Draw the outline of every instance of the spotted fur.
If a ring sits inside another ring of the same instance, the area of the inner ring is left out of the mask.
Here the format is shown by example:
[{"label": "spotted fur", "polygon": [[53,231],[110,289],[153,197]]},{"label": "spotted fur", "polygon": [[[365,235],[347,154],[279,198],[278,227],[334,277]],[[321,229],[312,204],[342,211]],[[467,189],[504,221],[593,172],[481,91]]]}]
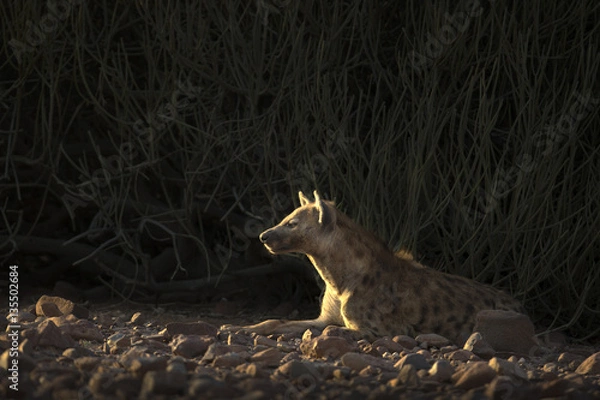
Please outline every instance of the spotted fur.
[{"label": "spotted fur", "polygon": [[315,190],[315,202],[310,202],[301,191],[299,197],[301,205],[276,226],[264,231],[259,238],[272,254],[296,252],[306,254],[326,284],[319,317],[313,320],[299,321],[270,320],[244,328],[247,330],[263,334],[300,332],[310,327],[322,328],[331,324],[343,326],[357,332],[362,336],[369,338],[402,334],[437,333],[458,342],[464,341],[473,328],[477,312],[486,309],[497,309],[523,312],[522,306],[510,296],[496,289],[462,277],[446,274],[424,266],[415,261],[410,253],[404,252],[394,255],[380,239],[357,224],[337,209],[332,202],[322,200]]}]

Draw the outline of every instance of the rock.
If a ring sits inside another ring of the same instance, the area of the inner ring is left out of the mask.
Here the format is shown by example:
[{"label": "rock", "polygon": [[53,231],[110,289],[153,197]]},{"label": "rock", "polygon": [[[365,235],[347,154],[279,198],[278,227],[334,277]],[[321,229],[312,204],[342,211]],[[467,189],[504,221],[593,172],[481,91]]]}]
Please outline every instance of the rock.
[{"label": "rock", "polygon": [[284,355],[279,349],[271,347],[264,350],[258,352],[251,356],[250,360],[253,362],[260,363],[268,367],[274,367],[279,366],[280,362]]},{"label": "rock", "polygon": [[394,366],[396,369],[400,370],[406,365],[411,365],[417,370],[423,370],[421,369],[430,370],[431,366],[423,355],[415,353],[409,353],[400,359]]},{"label": "rock", "polygon": [[103,398],[106,396],[111,396],[114,392],[114,379],[112,374],[105,372],[95,372],[91,377],[88,382],[88,387],[92,394],[91,398]]},{"label": "rock", "polygon": [[455,373],[452,378],[455,383],[455,387],[464,390],[468,390],[482,386],[492,381],[496,377],[496,373],[486,362],[480,361],[469,364],[465,364],[465,368]]},{"label": "rock", "polygon": [[97,357],[93,356],[95,357],[81,357],[74,360],[74,364],[79,370],[84,371],[91,371],[95,369],[102,361],[102,357]]},{"label": "rock", "polygon": [[149,371],[144,376],[142,383],[140,394],[140,398],[147,398],[149,399],[154,398],[158,395],[169,395],[167,396],[183,395],[186,391],[186,376],[176,373],[169,373],[165,371]]},{"label": "rock", "polygon": [[418,377],[416,369],[412,365],[407,364],[400,369],[398,377],[389,383],[393,386],[398,386],[401,384],[409,388],[415,388],[419,387],[420,383],[420,378]]},{"label": "rock", "polygon": [[349,352],[342,355],[341,359],[342,365],[350,368],[355,371],[361,371],[368,367],[378,368],[385,371],[394,371],[394,366],[392,362],[382,358],[372,356],[367,354],[363,354],[354,352]]},{"label": "rock", "polygon": [[240,353],[246,351],[246,346],[234,345],[223,345],[218,343],[214,343],[209,346],[204,355],[202,359],[202,363],[209,363],[213,361],[215,357],[231,352]]},{"label": "rock", "polygon": [[419,345],[423,345],[430,346],[438,347],[439,348],[451,344],[451,341],[444,337],[438,334],[432,333],[427,334],[422,334],[418,335],[415,339]]},{"label": "rock", "polygon": [[382,347],[386,348],[389,352],[395,352],[399,353],[405,350],[405,348],[400,344],[387,337],[386,337],[375,340],[372,344],[372,346],[377,349],[377,348]]},{"label": "rock", "polygon": [[164,370],[167,365],[167,359],[164,357],[149,356],[151,357],[141,357],[133,360],[127,368],[135,375],[141,377],[149,371],[153,371]]},{"label": "rock", "polygon": [[342,327],[334,325],[329,325],[322,332],[321,336],[328,336],[341,337],[345,339],[351,343],[356,341],[356,337],[357,333],[349,329]]},{"label": "rock", "polygon": [[302,337],[301,336],[302,341],[309,341],[321,335],[321,330],[311,327],[304,331]]},{"label": "rock", "polygon": [[74,359],[82,357],[95,357],[96,355],[94,352],[89,349],[82,347],[72,347],[74,348],[69,348],[63,351],[62,356]]},{"label": "rock", "polygon": [[111,350],[123,348],[131,346],[131,335],[122,332],[118,332],[108,337],[106,342],[108,346]]},{"label": "rock", "polygon": [[245,360],[240,354],[232,352],[227,353],[216,356],[212,362],[211,366],[218,368],[232,368],[244,363],[245,363]]},{"label": "rock", "polygon": [[145,324],[148,319],[147,316],[146,316],[140,312],[135,312],[132,316],[130,320],[130,323],[134,324],[132,325],[140,326],[144,324]]},{"label": "rock", "polygon": [[469,336],[463,347],[464,350],[470,351],[480,357],[485,359],[489,359],[495,355],[495,350],[491,347],[489,343],[483,339],[482,335],[478,332],[475,332]]},{"label": "rock", "polygon": [[18,369],[17,373],[19,374],[33,370],[36,366],[36,362],[33,358],[26,354],[19,352],[18,351],[16,359],[9,348],[2,353],[0,357],[0,366],[3,370],[3,376],[7,376],[13,374],[9,370],[13,365],[13,361],[14,359],[18,360]]},{"label": "rock", "polygon": [[115,377],[112,383],[112,390],[115,394],[115,397],[120,399],[133,398],[137,398],[141,388],[142,382],[141,377],[137,377],[127,373],[122,373]]},{"label": "rock", "polygon": [[487,398],[492,399],[509,399],[515,396],[515,384],[510,377],[506,376],[497,376],[488,384],[484,393]]},{"label": "rock", "polygon": [[598,353],[593,354],[583,361],[576,370],[575,372],[579,374],[588,375],[600,375],[600,352],[596,352]]},{"label": "rock", "polygon": [[460,349],[458,350],[452,351],[443,355],[445,358],[451,361],[457,361],[462,362],[472,360],[475,358],[479,359],[479,357],[475,355],[471,352],[467,350]]},{"label": "rock", "polygon": [[287,378],[294,379],[304,376],[310,376],[315,379],[319,379],[321,375],[320,375],[318,370],[311,364],[313,363],[292,360],[278,367],[274,374],[274,377],[282,376]]},{"label": "rock", "polygon": [[410,350],[418,346],[418,345],[417,341],[413,338],[409,336],[405,335],[398,335],[394,337],[391,340],[399,344],[405,348]]},{"label": "rock", "polygon": [[278,343],[277,341],[266,337],[261,335],[257,335],[254,339],[254,346],[265,345],[263,346],[273,347],[277,347]]},{"label": "rock", "polygon": [[190,335],[176,335],[171,343],[171,347],[173,354],[188,358],[193,358],[205,354],[210,345],[214,342],[214,338],[210,336]]},{"label": "rock", "polygon": [[[73,314],[78,318],[87,319],[89,315],[89,311],[85,308],[78,305],[69,300],[60,297],[43,295],[38,300],[36,304],[36,314],[39,316],[54,317],[64,315]],[[48,311],[51,315],[44,313]],[[58,314],[56,314],[56,309],[58,309]],[[55,307],[49,304],[53,304]]]},{"label": "rock", "polygon": [[211,324],[201,321],[196,322],[191,322],[187,323],[183,322],[172,322],[167,324],[166,327],[167,334],[172,337],[178,334],[189,335],[206,335],[216,337],[217,333],[217,328]]},{"label": "rock", "polygon": [[569,381],[565,379],[560,379],[556,379],[544,382],[538,382],[533,385],[538,398],[561,398],[566,395],[566,393],[569,387]]},{"label": "rock", "polygon": [[450,381],[454,372],[454,369],[447,360],[437,360],[432,366],[429,370],[429,376],[433,379],[439,382],[445,382]]},{"label": "rock", "polygon": [[[22,310],[20,310],[17,314],[17,319],[18,323],[27,323],[35,321],[36,317],[37,316],[29,312]],[[0,329],[1,327],[3,331],[4,330],[6,329],[6,324],[3,329],[1,322],[0,324]]]},{"label": "rock", "polygon": [[511,352],[523,354],[528,354],[537,344],[534,338],[534,327],[530,319],[525,315],[513,311],[495,310],[483,310],[478,313],[476,317],[476,324],[474,330],[480,333],[483,338],[488,342],[490,346],[498,352]]},{"label": "rock", "polygon": [[560,354],[558,358],[558,362],[564,364],[569,364],[575,361],[579,362],[580,364],[584,359],[583,355],[568,352],[564,352]]},{"label": "rock", "polygon": [[71,337],[65,334],[50,320],[46,320],[38,325],[37,330],[37,338],[36,342],[38,346],[52,346],[61,349],[65,349],[70,347],[74,347],[76,343],[74,341]]},{"label": "rock", "polygon": [[207,376],[202,376],[191,380],[189,386],[188,395],[194,398],[211,399],[226,399],[237,398],[244,393],[239,389],[223,382]]},{"label": "rock", "polygon": [[[227,342],[225,342],[229,345],[243,345],[247,346],[252,344],[252,340],[249,336],[241,334],[229,333],[227,336]],[[272,341],[276,343],[274,340]],[[263,338],[267,339],[266,337]],[[268,339],[271,340],[273,339]]]},{"label": "rock", "polygon": [[499,375],[503,375],[508,376],[512,378],[517,378],[523,380],[527,380],[527,374],[518,364],[495,357],[489,360],[488,365]]},{"label": "rock", "polygon": [[147,351],[148,349],[141,347],[135,346],[137,347],[132,347],[127,350],[119,356],[117,360],[121,365],[127,369],[130,369],[133,362],[138,359],[143,358],[152,357]]},{"label": "rock", "polygon": [[85,340],[101,342],[104,340],[104,336],[98,327],[92,322],[88,320],[77,318],[72,314],[49,318],[51,320],[60,328],[62,332],[67,334],[76,340]]},{"label": "rock", "polygon": [[301,352],[309,357],[316,358],[337,358],[350,351],[355,350],[355,345],[350,344],[347,340],[342,337],[334,336],[324,336],[322,335],[307,342],[303,341],[300,345]]},{"label": "rock", "polygon": [[41,303],[38,308],[36,305],[36,313],[38,316],[53,317],[62,316],[63,314],[60,310],[56,304],[47,302],[49,303]]}]

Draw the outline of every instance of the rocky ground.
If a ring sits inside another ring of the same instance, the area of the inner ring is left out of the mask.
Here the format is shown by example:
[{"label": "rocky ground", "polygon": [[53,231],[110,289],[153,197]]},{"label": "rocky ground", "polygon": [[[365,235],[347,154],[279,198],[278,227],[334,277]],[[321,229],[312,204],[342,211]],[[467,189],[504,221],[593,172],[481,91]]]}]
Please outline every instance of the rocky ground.
[{"label": "rocky ground", "polygon": [[[287,399],[299,398],[320,399],[404,398],[435,399],[533,399],[544,398],[589,399],[600,398],[600,349],[579,345],[570,345],[554,338],[524,352],[518,334],[512,338],[516,351],[497,350],[493,348],[505,346],[488,334],[474,334],[463,347],[457,347],[444,338],[434,334],[381,338],[374,341],[356,340],[346,331],[337,327],[307,331],[301,336],[278,336],[270,337],[219,330],[219,326],[226,322],[248,322],[189,312],[149,309],[139,312],[133,306],[91,311],[59,297],[42,296],[29,310],[20,312],[19,338],[10,335],[11,329],[0,337],[3,353],[0,359],[0,398],[63,399],[191,398],[196,399]],[[18,372],[13,367],[12,346],[18,347]],[[3,332],[12,321],[2,320]],[[10,389],[18,379],[18,392]],[[520,327],[508,327],[516,332]]]}]

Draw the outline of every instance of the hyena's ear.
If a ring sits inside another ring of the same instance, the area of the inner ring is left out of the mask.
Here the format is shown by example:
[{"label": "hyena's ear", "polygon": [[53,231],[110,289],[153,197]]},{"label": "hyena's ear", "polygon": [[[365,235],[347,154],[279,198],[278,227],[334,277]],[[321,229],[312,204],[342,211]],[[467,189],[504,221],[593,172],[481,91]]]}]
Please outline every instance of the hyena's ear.
[{"label": "hyena's ear", "polygon": [[317,191],[315,189],[314,194],[316,207],[319,212],[319,218],[318,222],[324,227],[332,227],[335,222],[336,215],[335,212],[330,205],[324,202],[320,197]]},{"label": "hyena's ear", "polygon": [[305,205],[310,203],[309,199],[304,195],[302,191],[299,191],[298,193],[299,201],[300,199],[300,204],[301,206],[305,206]]}]

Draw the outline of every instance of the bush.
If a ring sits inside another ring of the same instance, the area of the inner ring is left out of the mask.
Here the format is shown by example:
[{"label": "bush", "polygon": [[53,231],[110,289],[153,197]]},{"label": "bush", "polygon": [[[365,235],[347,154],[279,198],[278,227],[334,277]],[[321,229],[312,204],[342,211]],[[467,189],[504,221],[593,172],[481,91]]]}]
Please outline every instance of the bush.
[{"label": "bush", "polygon": [[600,228],[600,140],[598,136],[598,8],[594,0],[537,4],[504,1],[460,3],[448,2],[318,1],[138,2],[58,0],[41,9],[23,2],[1,4],[4,46],[0,55],[3,84],[0,101],[4,174],[1,182],[4,262],[24,261],[27,254],[52,255],[45,267],[25,266],[44,284],[74,272],[103,281],[122,295],[152,296],[158,293],[195,289],[267,262],[256,254],[256,235],[291,210],[298,191],[316,188],[395,247],[406,246],[433,266],[505,288],[523,301],[537,321],[554,329],[566,329],[580,339],[596,338],[600,330]]}]

